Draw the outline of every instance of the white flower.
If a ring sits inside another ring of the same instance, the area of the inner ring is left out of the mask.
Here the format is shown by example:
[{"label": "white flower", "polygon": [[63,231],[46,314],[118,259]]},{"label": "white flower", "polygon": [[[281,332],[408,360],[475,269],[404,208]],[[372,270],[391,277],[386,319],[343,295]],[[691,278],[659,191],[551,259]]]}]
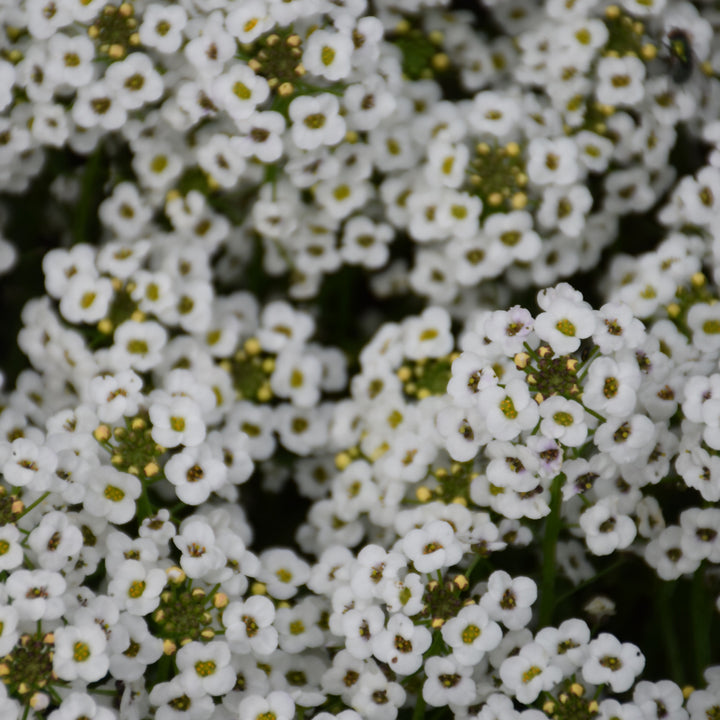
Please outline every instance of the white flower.
[{"label": "white flower", "polygon": [[[11,102],[13,98],[12,88],[16,80],[16,72],[14,66],[7,62],[1,60],[0,65],[0,110],[4,110]],[[25,59],[29,59],[26,54]]]},{"label": "white flower", "polygon": [[112,63],[105,72],[105,78],[109,87],[122,105],[129,110],[137,110],[145,104],[159,100],[163,92],[164,88],[162,77],[155,68],[150,58],[142,52],[133,52],[120,62]]},{"label": "white flower", "polygon": [[687,701],[687,708],[690,713],[690,720],[704,720],[720,710],[720,698],[717,689],[709,690],[695,690],[690,696]]},{"label": "white flower", "polygon": [[267,4],[262,0],[246,0],[237,7],[233,7],[225,19],[225,26],[229,33],[240,42],[249,44],[272,27],[273,21],[269,14]]},{"label": "white flower", "polygon": [[476,666],[486,653],[496,648],[502,639],[502,631],[499,625],[490,619],[487,613],[480,605],[470,605],[462,608],[457,615],[446,622],[441,629],[443,640],[451,647],[453,655],[460,664],[467,666]]},{"label": "white flower", "polygon": [[291,129],[292,140],[296,147],[305,150],[313,150],[323,145],[336,145],[343,137],[346,130],[345,122],[339,114],[339,103],[335,96],[327,93],[312,96],[306,95],[296,97],[289,105],[288,112],[292,122]]},{"label": "white flower", "polygon": [[120,608],[126,610],[131,614],[140,616],[149,614],[160,604],[160,594],[166,583],[166,576],[164,571],[157,567],[148,570],[139,560],[129,559],[121,563],[115,571],[108,585],[108,592],[110,596],[114,597]]},{"label": "white flower", "polygon": [[[391,116],[397,107],[397,101],[385,79],[378,75],[372,74],[345,88],[343,96],[343,104],[346,110],[346,121],[350,129],[362,131],[371,131],[381,126],[380,138],[370,137],[370,145],[375,145],[379,153],[383,136],[387,139],[393,131],[381,125],[382,121]],[[398,169],[404,166],[409,156],[404,152],[412,145],[402,143],[397,144],[385,141],[385,163],[379,161],[378,165],[384,165],[383,170]],[[360,54],[365,48],[355,46],[355,53]],[[374,21],[378,18],[366,16],[363,20]],[[352,34],[357,37],[355,29]],[[395,155],[389,159],[387,155]]]},{"label": "white flower", "polygon": [[[531,214],[525,211],[513,211],[506,213],[496,213],[487,218],[482,227],[482,235],[492,243],[488,251],[491,255],[494,249],[498,256],[502,254],[508,263],[512,261],[521,261],[526,262],[534,259],[539,255],[541,248],[541,238],[533,229],[533,219]],[[528,332],[531,328],[531,324],[527,324]]]},{"label": "white flower", "polygon": [[23,548],[20,541],[20,532],[16,525],[9,523],[0,528],[0,571],[12,570],[22,564],[24,559]]},{"label": "white flower", "polygon": [[706,303],[696,303],[688,310],[686,323],[692,332],[692,339],[693,345],[702,351],[708,353],[710,352],[715,353],[720,347],[720,315],[716,306]]},{"label": "white flower", "polygon": [[591,363],[583,389],[583,401],[586,406],[603,415],[610,415],[614,417],[626,418],[634,411],[636,404],[636,389],[640,386],[641,376],[637,363],[631,362],[617,362],[609,357],[599,357]]},{"label": "white flower", "polygon": [[406,615],[398,613],[394,615],[388,620],[386,628],[377,634],[372,641],[374,655],[382,662],[388,663],[389,667],[395,672],[402,675],[408,675],[414,672],[422,665],[424,652],[429,648],[432,641],[431,633],[425,628],[421,626],[415,626],[412,620]]},{"label": "white flower", "polygon": [[161,324],[151,321],[138,322],[131,320],[127,320],[117,327],[114,334],[114,341],[110,354],[114,368],[120,370],[130,368],[143,372],[152,368],[162,360],[161,352],[167,341],[167,332]]},{"label": "white flower", "polygon": [[19,569],[12,572],[6,581],[5,588],[9,597],[13,599],[13,606],[21,619],[26,619],[34,621],[44,619],[53,620],[62,616],[65,610],[65,603],[64,596],[67,585],[65,579],[60,573],[44,570],[29,570]]},{"label": "white flower", "polygon": [[539,485],[540,460],[531,448],[500,441],[492,441],[487,444],[485,452],[490,461],[486,469],[486,473],[489,483],[498,488],[508,488],[518,492],[528,492],[535,489]]},{"label": "white flower", "polygon": [[563,445],[570,447],[579,447],[585,442],[588,432],[588,427],[585,421],[585,410],[580,404],[574,401],[556,395],[548,398],[540,404],[539,409],[541,419],[540,431],[546,437],[556,439]]},{"label": "white flower", "polygon": [[466,351],[453,361],[451,368],[452,376],[447,385],[447,391],[457,405],[464,407],[471,407],[476,404],[478,392],[488,387],[497,385],[497,377],[493,369],[489,367],[486,359],[470,351]]},{"label": "white flower", "polygon": [[459,706],[466,707],[472,704],[476,697],[475,683],[472,678],[473,667],[462,665],[451,655],[447,657],[433,656],[425,661],[424,669],[427,677],[423,685],[422,691],[423,697],[429,706],[442,707],[451,703]]},{"label": "white flower", "polygon": [[10,486],[22,487],[29,486],[32,491],[42,491],[46,489],[58,462],[57,454],[47,446],[36,443],[23,437],[19,437],[11,442],[9,456],[1,467],[5,479]]},{"label": "white flower", "polygon": [[98,417],[102,422],[114,423],[124,416],[134,416],[137,412],[141,398],[142,380],[134,371],[128,369],[117,373],[96,376],[90,382],[88,390],[89,397],[98,405],[97,411]]},{"label": "white flower", "polygon": [[243,698],[238,709],[238,720],[264,720],[269,717],[278,720],[292,720],[295,716],[295,704],[288,693],[279,691],[273,691],[266,698],[258,695],[249,695]]},{"label": "white flower", "polygon": [[685,543],[683,530],[675,524],[663,529],[657,537],[652,539],[645,547],[644,556],[647,563],[654,568],[660,578],[667,581],[677,579],[683,575],[695,572],[701,563],[700,559],[691,557],[682,549]]},{"label": "white flower", "polygon": [[630,702],[622,704],[618,701],[614,699],[609,698],[599,702],[598,713],[598,720],[613,720],[617,717],[617,720],[646,720],[645,716],[639,708],[634,703]]},{"label": "white flower", "polygon": [[70,323],[95,323],[105,317],[108,311],[110,303],[114,296],[114,292],[111,281],[104,277],[96,277],[80,274],[74,276],[68,284],[67,289],[60,302],[60,311],[63,317]]},{"label": "white flower", "polygon": [[120,634],[113,632],[110,638],[110,674],[129,683],[142,677],[148,666],[156,662],[163,654],[163,640],[150,633],[145,620],[138,616],[122,613],[118,620],[118,626],[128,633]]},{"label": "white flower", "polygon": [[499,440],[509,441],[514,439],[523,431],[533,429],[539,418],[539,412],[537,404],[531,397],[527,385],[522,379],[510,380],[504,387],[497,385],[488,387],[480,391],[478,401],[478,407],[485,418],[485,422],[490,433]]},{"label": "white flower", "polygon": [[619,418],[610,418],[595,430],[594,442],[601,452],[608,453],[615,462],[621,464],[629,464],[650,453],[654,446],[657,435],[657,428],[649,418],[644,415],[635,414],[627,419]]},{"label": "white flower", "polygon": [[266,100],[271,92],[266,79],[256,74],[249,66],[239,63],[232,66],[227,72],[220,75],[213,81],[212,90],[213,96],[235,122],[246,120],[252,116],[256,108]]},{"label": "white flower", "polygon": [[[214,710],[213,698],[209,694],[191,698],[186,691],[184,678],[175,675],[170,682],[161,682],[153,686],[148,697],[150,704],[157,708],[155,715],[156,720],[177,720],[179,714],[190,720],[202,720],[211,716]],[[177,711],[178,706],[183,709]]]},{"label": "white flower", "polygon": [[157,402],[150,406],[149,415],[152,426],[151,435],[154,441],[165,447],[175,447],[181,444],[192,447],[196,446],[204,441],[206,434],[205,424],[202,417],[202,413],[197,403],[189,397],[181,396],[168,398],[166,402]]},{"label": "white flower", "polygon": [[36,553],[38,563],[43,569],[58,571],[64,569],[79,552],[83,544],[83,538],[81,530],[75,526],[65,513],[57,511],[52,511],[45,514],[42,518],[39,525],[33,529],[27,539],[29,547]]},{"label": "white flower", "polygon": [[123,524],[131,519],[135,513],[135,501],[140,495],[142,491],[142,485],[139,479],[131,474],[119,471],[111,467],[88,468],[84,476],[87,486],[84,504],[85,509],[93,516],[105,518],[110,522],[117,524]]},{"label": "white flower", "polygon": [[531,139],[527,149],[527,171],[529,179],[537,185],[565,185],[573,183],[579,179],[580,170],[578,162],[577,144],[573,139],[562,137],[554,139],[540,137]]},{"label": "white flower", "polygon": [[[332,632],[345,636],[345,647],[352,656],[359,659],[367,659],[373,654],[373,638],[384,629],[385,617],[383,612],[377,604],[362,608],[354,607],[354,600],[349,603],[343,605],[342,615],[336,612],[330,617],[330,625]],[[333,599],[333,606],[343,596],[342,589],[335,592]],[[347,610],[348,605],[352,608]]]},{"label": "white flower", "polygon": [[527,625],[532,615],[531,607],[537,597],[537,588],[535,583],[529,578],[522,576],[514,578],[504,571],[495,571],[489,576],[487,591],[481,598],[480,606],[487,611],[489,617],[504,624],[509,630],[517,630]]},{"label": "white flower", "polygon": [[180,533],[173,537],[173,542],[182,553],[180,561],[181,567],[190,578],[200,578],[219,569],[225,565],[226,559],[225,555],[217,545],[214,530],[205,520],[195,519],[189,519],[183,522]]},{"label": "white flower", "polygon": [[635,317],[630,307],[622,303],[608,303],[600,307],[597,327],[593,335],[593,340],[603,354],[607,354],[626,348],[633,348],[640,347],[646,338],[646,333],[643,323]]},{"label": "white flower", "polygon": [[146,47],[150,47],[162,53],[170,54],[176,52],[180,47],[183,41],[183,30],[187,23],[187,14],[182,5],[163,5],[151,3],[144,10],[142,20],[138,31],[141,44]]},{"label": "white flower", "polygon": [[[361,513],[370,512],[377,502],[379,493],[379,489],[374,481],[370,465],[364,461],[355,461],[342,471],[338,477],[333,481],[331,489],[331,496],[336,506],[337,517],[347,522],[357,519]],[[353,585],[357,577],[358,591],[363,592],[360,588],[361,583],[365,588],[365,579],[361,569],[359,576],[353,575]],[[377,546],[372,545],[364,547],[362,552],[372,548],[366,553],[375,559],[377,558],[372,552],[377,550]],[[365,565],[362,559],[358,555],[358,561]],[[379,582],[382,578],[382,572],[376,581]],[[376,559],[380,562],[380,558]]]},{"label": "white flower", "polygon": [[359,714],[361,718],[368,720],[395,720],[398,710],[406,700],[406,692],[399,683],[390,681],[379,670],[373,670],[362,674],[356,685],[357,689],[349,699],[352,706]]},{"label": "white flower", "polygon": [[582,665],[587,655],[587,645],[590,640],[590,630],[586,623],[576,618],[565,620],[558,628],[550,627],[543,628],[537,632],[534,640],[548,651],[551,664],[560,668],[565,676],[572,674]]},{"label": "white flower", "polygon": [[302,654],[305,649],[322,646],[325,641],[325,635],[318,625],[321,620],[322,605],[315,601],[315,597],[307,597],[291,608],[278,608],[275,625],[278,631],[280,648],[284,651],[293,654]]},{"label": "white flower", "polygon": [[274,111],[268,111],[260,112],[256,111],[247,121],[240,122],[238,126],[241,134],[231,138],[231,146],[241,157],[246,158],[254,157],[264,163],[270,163],[279,159],[283,154],[284,144],[283,139],[286,123],[283,115]]},{"label": "white flower", "polygon": [[616,496],[609,496],[598,501],[580,516],[580,526],[585,533],[587,546],[596,555],[608,555],[618,549],[623,549],[629,546],[635,538],[637,531],[634,521],[629,517],[618,512],[618,501]]},{"label": "white flower", "polygon": [[481,445],[485,444],[490,438],[489,432],[485,426],[482,416],[477,409],[452,406],[440,410],[436,417],[436,427],[444,441],[444,447],[453,459],[460,462],[467,462],[476,456]]},{"label": "white flower", "polygon": [[519,702],[526,704],[535,701],[540,693],[551,689],[564,677],[561,668],[551,665],[548,653],[542,645],[536,642],[524,645],[517,656],[506,658],[499,669],[500,678],[512,691]]},{"label": "white flower", "polygon": [[549,304],[545,312],[540,313],[535,319],[534,330],[541,339],[549,343],[557,354],[564,355],[575,351],[579,348],[581,339],[591,336],[595,330],[597,321],[594,310],[586,303],[582,301],[578,302],[558,296]]},{"label": "white flower", "polygon": [[270,352],[278,352],[288,343],[295,342],[301,345],[311,337],[315,329],[315,324],[311,316],[304,312],[294,309],[289,303],[282,301],[275,301],[266,305],[261,315],[258,336],[262,348]]},{"label": "white flower", "polygon": [[320,29],[312,33],[303,47],[302,59],[304,66],[308,72],[325,78],[331,81],[338,81],[348,76],[351,69],[351,60],[353,45],[351,38],[344,34]]},{"label": "white flower", "polygon": [[456,538],[453,527],[448,523],[442,520],[435,520],[419,528],[412,530],[402,539],[402,549],[420,573],[430,573],[442,568],[454,566],[462,557],[463,549]]},{"label": "white flower", "polygon": [[96,705],[95,701],[89,694],[82,692],[72,692],[64,698],[58,709],[54,711],[49,715],[48,720],[77,720],[81,718],[91,718],[94,720],[114,720],[116,716],[111,709]]},{"label": "white flower", "polygon": [[483,279],[495,277],[508,265],[508,258],[505,251],[500,247],[498,242],[491,243],[489,247],[484,236],[479,235],[471,238],[452,238],[447,245],[447,254],[454,264],[456,280],[461,286],[475,286]]},{"label": "white flower", "polygon": [[107,131],[117,130],[124,125],[127,119],[127,112],[125,108],[118,100],[107,83],[102,80],[82,86],[79,90],[71,111],[74,122],[79,126],[85,128],[99,127]]},{"label": "white flower", "polygon": [[515,98],[503,95],[494,91],[487,90],[476,94],[469,111],[468,121],[475,131],[483,135],[489,135],[501,140],[507,138],[515,129],[521,118],[521,107]]},{"label": "white flower", "polygon": [[642,671],[645,665],[645,658],[638,647],[630,643],[621,643],[612,634],[602,633],[588,645],[589,656],[582,667],[582,674],[585,681],[597,685],[608,682],[614,693],[618,693],[626,691],[632,686],[635,679]]},{"label": "white flower", "polygon": [[406,574],[402,580],[397,580],[389,582],[384,585],[383,599],[389,612],[393,613],[398,612],[402,612],[411,617],[420,612],[423,606],[423,597],[425,589],[424,583],[420,575],[411,572]]},{"label": "white flower", "polygon": [[[237,44],[235,40],[222,26],[221,14],[213,14],[203,23],[201,32],[191,39],[183,48],[183,52],[190,66],[204,84],[220,75],[228,62],[236,52]],[[233,67],[237,67],[242,64],[238,63]]]},{"label": "white flower", "polygon": [[95,66],[93,62],[95,58],[95,46],[89,38],[81,36],[75,36],[71,37],[62,33],[56,33],[48,40],[48,60],[46,68],[48,78],[56,85],[65,85],[74,88],[81,88],[89,84],[93,80],[95,73]]},{"label": "white flower", "polygon": [[206,445],[187,447],[169,459],[165,466],[165,474],[169,482],[174,485],[177,498],[189,505],[200,505],[206,501],[212,492],[217,492],[225,485],[227,477],[227,467],[224,462],[218,459],[211,448]]},{"label": "white flower", "polygon": [[660,720],[664,718],[671,720],[688,720],[688,714],[683,707],[685,701],[682,690],[677,684],[669,680],[662,680],[655,683],[644,681],[638,682],[634,689],[633,696],[634,702],[649,720]]},{"label": "white flower", "polygon": [[107,637],[101,628],[93,623],[80,626],[68,625],[64,627],[57,628],[54,633],[53,671],[63,680],[73,680],[80,679],[88,683],[102,679],[108,671],[109,665],[109,658],[105,651],[107,646]]},{"label": "white flower", "polygon": [[459,188],[465,179],[469,158],[469,151],[466,145],[460,143],[454,144],[440,138],[435,138],[427,148],[427,158],[425,168],[425,177],[432,186],[440,185],[447,188]]},{"label": "white flower", "polygon": [[209,643],[191,642],[179,649],[175,657],[180,676],[184,682],[187,694],[191,697],[200,697],[207,694],[215,696],[224,695],[232,690],[236,681],[236,675],[230,663],[231,659],[230,649],[225,642],[214,641]]},{"label": "white flower", "polygon": [[720,509],[714,508],[706,508],[702,509],[694,507],[683,511],[680,516],[680,525],[683,531],[682,546],[687,556],[695,560],[702,560],[706,559],[715,564],[720,558]]},{"label": "white flower", "polygon": [[51,0],[28,0],[25,8],[27,28],[31,37],[41,40],[46,40],[56,33],[58,29],[71,23],[73,19],[69,9],[69,3],[56,3]]},{"label": "white flower", "polygon": [[268,594],[279,600],[287,600],[298,592],[299,586],[304,584],[310,578],[310,566],[292,551],[285,549],[271,549],[263,552],[260,556],[261,569],[257,576],[260,581],[266,583]]},{"label": "white flower", "polygon": [[632,106],[638,104],[644,97],[645,64],[636,56],[627,55],[622,57],[602,57],[598,62],[596,73],[598,81],[595,91],[595,95],[599,103],[612,106],[623,105]]},{"label": "white flower", "polygon": [[273,626],[275,615],[275,609],[271,600],[263,596],[252,596],[243,602],[234,601],[229,604],[223,613],[222,620],[226,630],[226,636],[231,645],[231,649],[236,653],[242,654],[251,651],[259,655],[268,655],[276,649],[278,644],[278,632]]},{"label": "white flower", "polygon": [[578,161],[588,170],[592,172],[604,172],[609,164],[612,155],[613,147],[613,143],[608,138],[587,130],[583,130],[572,137],[578,148]]},{"label": "white flower", "polygon": [[562,186],[549,186],[543,191],[542,202],[537,214],[537,219],[541,226],[549,230],[557,229],[566,236],[572,238],[580,238],[586,224],[586,217],[592,207],[593,199],[589,190],[583,185]]}]

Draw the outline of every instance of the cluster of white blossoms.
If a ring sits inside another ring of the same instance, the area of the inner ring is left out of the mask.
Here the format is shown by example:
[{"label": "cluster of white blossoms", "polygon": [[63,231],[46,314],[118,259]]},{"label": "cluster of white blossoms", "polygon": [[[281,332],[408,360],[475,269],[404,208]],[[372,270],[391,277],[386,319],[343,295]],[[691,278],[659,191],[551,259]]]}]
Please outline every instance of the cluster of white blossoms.
[{"label": "cluster of white blossoms", "polygon": [[[40,248],[45,294],[24,304],[17,343],[28,363],[0,394],[0,720],[435,720],[720,720],[720,587],[720,11],[704,0],[485,0],[472,9],[444,0],[18,0],[0,0],[0,271],[17,289]],[[23,230],[39,225],[41,239],[25,253]],[[633,618],[653,615],[655,625],[644,636]]]}]

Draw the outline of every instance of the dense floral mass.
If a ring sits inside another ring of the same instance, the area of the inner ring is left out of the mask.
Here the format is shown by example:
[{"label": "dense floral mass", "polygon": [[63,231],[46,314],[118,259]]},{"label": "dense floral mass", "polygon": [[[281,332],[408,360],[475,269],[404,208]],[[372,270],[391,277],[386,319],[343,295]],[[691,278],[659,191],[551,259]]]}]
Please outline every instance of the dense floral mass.
[{"label": "dense floral mass", "polygon": [[8,323],[0,367],[0,714],[1,720],[421,720],[720,720],[720,6],[711,0],[179,0],[0,0],[0,266],[3,309],[20,315],[19,333]]}]

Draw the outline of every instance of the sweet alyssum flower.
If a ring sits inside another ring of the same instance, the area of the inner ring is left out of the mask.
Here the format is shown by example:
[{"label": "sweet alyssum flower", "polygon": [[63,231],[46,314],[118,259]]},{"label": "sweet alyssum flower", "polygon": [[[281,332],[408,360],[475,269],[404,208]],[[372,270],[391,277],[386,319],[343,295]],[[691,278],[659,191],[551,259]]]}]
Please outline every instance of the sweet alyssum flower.
[{"label": "sweet alyssum flower", "polygon": [[201,697],[206,694],[215,696],[224,695],[232,689],[236,681],[236,676],[231,664],[231,654],[227,643],[219,640],[207,643],[193,642],[184,645],[177,653],[176,660],[180,676],[184,682],[187,694],[191,697]]},{"label": "sweet alyssum flower", "polygon": [[275,617],[275,609],[272,603],[268,598],[261,596],[253,596],[242,602],[232,602],[228,605],[223,614],[223,623],[226,628],[226,636],[234,652],[239,653],[251,651],[259,655],[269,655],[278,645],[278,632],[273,626],[273,621]]},{"label": "sweet alyssum flower", "polygon": [[535,642],[525,645],[517,656],[507,658],[500,667],[500,678],[514,693],[517,700],[523,703],[533,702],[543,690],[550,690],[562,677],[562,670],[550,664],[550,658],[543,646]]},{"label": "sweet alyssum flower", "polygon": [[413,621],[405,614],[395,614],[388,621],[385,630],[379,632],[373,639],[373,654],[380,660],[387,663],[397,674],[408,675],[414,672],[423,664],[423,654],[429,648],[432,641],[432,635],[426,628],[414,625]]},{"label": "sweet alyssum flower", "polygon": [[130,614],[140,616],[147,615],[155,609],[160,604],[160,594],[166,583],[166,576],[164,571],[158,567],[149,569],[140,561],[132,559],[126,559],[116,570],[113,577],[108,586],[108,593],[114,597],[120,608],[127,610]]},{"label": "sweet alyssum flower", "polygon": [[492,573],[488,580],[487,592],[481,597],[480,605],[488,614],[491,619],[502,623],[511,630],[516,630],[527,625],[532,615],[531,607],[537,597],[537,587],[531,579],[523,576],[513,578],[505,571],[499,570]]},{"label": "sweet alyssum flower", "polygon": [[615,692],[623,692],[631,687],[636,676],[640,674],[645,664],[645,658],[638,647],[630,643],[622,643],[608,633],[601,633],[595,640],[591,641],[588,647],[589,656],[582,667],[582,673],[585,680],[593,684],[608,683]]},{"label": "sweet alyssum flower", "polygon": [[487,387],[479,392],[478,399],[478,407],[485,418],[485,422],[492,435],[499,440],[509,441],[515,439],[522,431],[532,429],[537,423],[539,416],[537,403],[531,398],[527,384],[523,380],[513,379],[503,386],[497,385]]},{"label": "sweet alyssum flower", "polygon": [[441,568],[451,566],[457,563],[462,556],[464,550],[456,538],[453,527],[442,519],[428,523],[421,528],[409,531],[402,541],[402,548],[404,552],[411,561],[418,572],[425,573],[430,573]]},{"label": "sweet alyssum flower", "polygon": [[65,680],[72,680],[79,679],[89,682],[100,680],[105,676],[109,667],[109,658],[106,652],[107,640],[104,632],[98,626],[91,624],[79,626],[70,625],[59,628],[55,631],[55,648],[53,658],[53,670],[61,678]]},{"label": "sweet alyssum flower", "polygon": [[481,606],[471,605],[461,609],[457,615],[444,623],[441,630],[443,639],[450,647],[453,655],[461,665],[472,666],[477,665],[487,652],[495,649],[499,644],[502,638],[502,631],[499,625],[490,619],[487,613]]}]

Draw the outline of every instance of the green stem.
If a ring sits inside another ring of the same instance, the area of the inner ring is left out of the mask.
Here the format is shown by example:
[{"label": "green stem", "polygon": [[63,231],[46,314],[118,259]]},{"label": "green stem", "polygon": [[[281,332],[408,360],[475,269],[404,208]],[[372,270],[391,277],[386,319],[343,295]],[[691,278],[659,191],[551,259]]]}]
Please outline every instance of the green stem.
[{"label": "green stem", "polygon": [[416,703],[413,711],[412,720],[423,720],[425,716],[425,709],[426,705],[421,689],[418,693]]},{"label": "green stem", "polygon": [[676,634],[676,618],[672,608],[672,596],[675,589],[675,584],[671,582],[660,582],[660,587],[656,595],[656,603],[662,637],[665,649],[665,654],[670,667],[672,679],[680,685],[683,681],[683,666]]},{"label": "green stem", "polygon": [[526,350],[531,357],[537,362],[541,361],[540,360],[540,359],[536,352],[531,347],[527,342],[524,342],[523,345]]},{"label": "green stem", "polygon": [[612,564],[596,573],[591,577],[581,582],[570,590],[559,597],[557,601],[559,603],[567,599],[579,591],[592,584],[601,577],[613,571],[625,563],[625,558],[621,558]]},{"label": "green stem", "polygon": [[702,564],[694,574],[691,586],[691,619],[695,662],[696,678],[698,684],[703,685],[703,672],[710,663],[710,628],[712,620],[712,611],[706,595],[704,584],[704,568]]},{"label": "green stem", "polygon": [[555,583],[557,570],[556,553],[557,545],[561,524],[562,487],[567,477],[561,472],[553,479],[551,487],[550,512],[546,520],[542,548],[543,557],[542,566],[540,594],[539,627],[550,625],[555,604]]},{"label": "green stem", "polygon": [[475,571],[478,567],[482,565],[488,576],[490,573],[489,564],[487,558],[479,553],[476,553],[475,556],[464,573],[468,580],[472,583],[472,576]]},{"label": "green stem", "polygon": [[20,519],[31,511],[47,498],[50,494],[49,490],[42,495],[30,505],[23,510],[17,517],[15,520],[16,521]]},{"label": "green stem", "polygon": [[603,423],[607,421],[606,418],[601,415],[593,410],[583,405],[584,410],[594,417]]},{"label": "green stem", "polygon": [[90,237],[90,228],[96,208],[96,201],[99,190],[100,171],[102,166],[102,145],[99,143],[87,160],[81,178],[80,195],[76,204],[73,226],[73,244],[84,243],[91,243],[96,239]]},{"label": "green stem", "polygon": [[57,691],[53,688],[48,686],[46,689],[48,693],[54,701],[55,703],[59,705],[62,703],[62,699]]},{"label": "green stem", "polygon": [[147,493],[147,490],[143,484],[141,495],[137,498],[137,511],[136,515],[139,522],[141,522],[148,517],[152,516],[154,513],[154,509]]},{"label": "green stem", "polygon": [[578,380],[582,379],[582,378],[587,371],[590,363],[594,360],[597,355],[599,351],[599,347],[595,347],[585,361],[579,364],[576,371],[577,376]]}]

